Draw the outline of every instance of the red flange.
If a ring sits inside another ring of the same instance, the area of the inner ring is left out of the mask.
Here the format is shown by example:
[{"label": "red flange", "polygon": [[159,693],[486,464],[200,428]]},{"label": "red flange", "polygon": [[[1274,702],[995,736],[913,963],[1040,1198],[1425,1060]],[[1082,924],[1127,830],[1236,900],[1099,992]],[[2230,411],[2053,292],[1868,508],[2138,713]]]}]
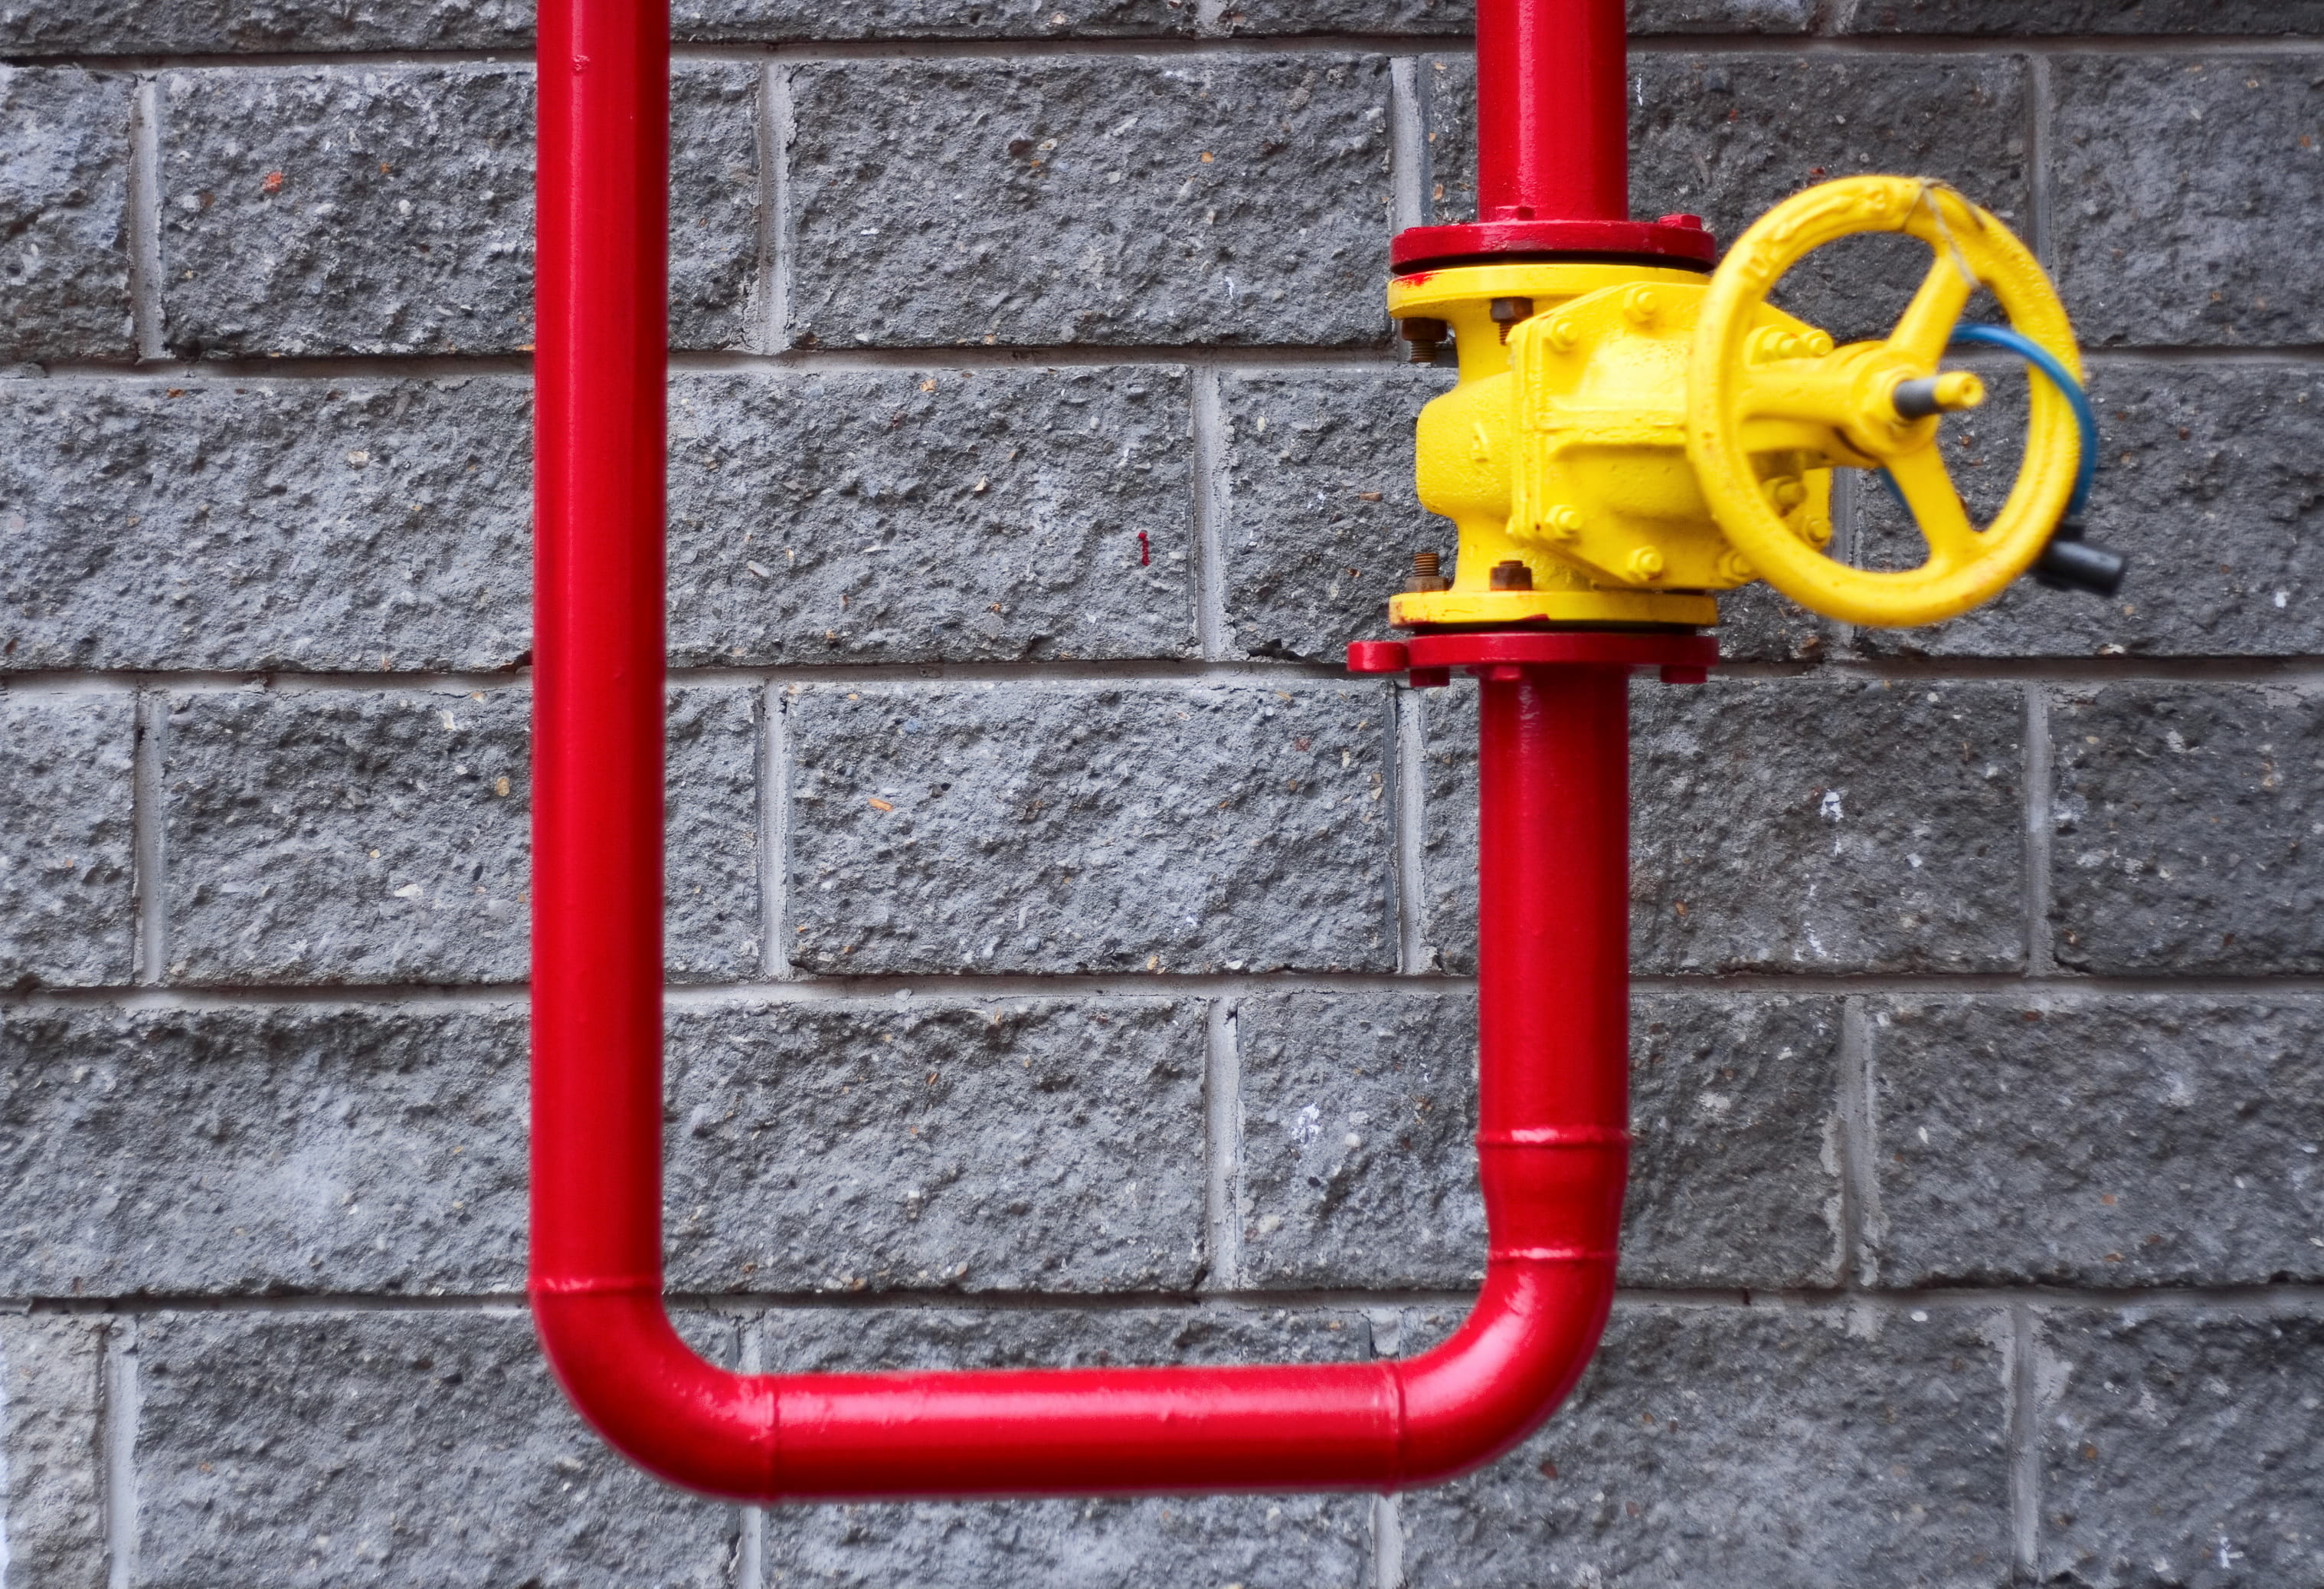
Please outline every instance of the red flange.
[{"label": "red flange", "polygon": [[1510,256],[1580,255],[1646,259],[1680,268],[1708,270],[1717,262],[1717,242],[1696,216],[1671,216],[1653,223],[1610,219],[1520,219],[1414,227],[1397,234],[1391,243],[1391,264],[1397,274],[1405,277],[1458,265],[1489,263]]},{"label": "red flange", "polygon": [[1347,666],[1354,673],[1379,674],[1409,671],[1414,688],[1436,688],[1449,683],[1452,668],[1464,667],[1481,679],[1514,678],[1516,670],[1549,665],[1618,667],[1626,670],[1654,667],[1666,684],[1701,684],[1719,658],[1713,636],[1676,632],[1594,630],[1509,630],[1420,633],[1406,641],[1363,641],[1350,644]]}]

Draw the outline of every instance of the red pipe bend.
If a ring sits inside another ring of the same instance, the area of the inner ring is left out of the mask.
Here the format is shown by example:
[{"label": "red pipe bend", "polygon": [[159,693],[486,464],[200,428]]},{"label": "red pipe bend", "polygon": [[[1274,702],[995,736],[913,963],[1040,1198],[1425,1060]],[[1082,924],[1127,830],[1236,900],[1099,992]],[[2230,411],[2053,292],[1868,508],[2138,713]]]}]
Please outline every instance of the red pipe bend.
[{"label": "red pipe bend", "polygon": [[614,1446],[670,1482],[741,1500],[1392,1487],[1442,1479],[1493,1458],[1525,1437],[1566,1394],[1593,1349],[1609,1305],[1626,1160],[1627,658],[1482,668],[1479,1171],[1492,1243],[1476,1309],[1452,1339],[1410,1361],[1323,1365],[752,1376],[712,1367],[678,1338],[661,1304],[663,560],[668,30],[660,0],[553,0],[541,7],[534,794],[532,1246],[530,1298],[545,1353],[574,1403]]}]

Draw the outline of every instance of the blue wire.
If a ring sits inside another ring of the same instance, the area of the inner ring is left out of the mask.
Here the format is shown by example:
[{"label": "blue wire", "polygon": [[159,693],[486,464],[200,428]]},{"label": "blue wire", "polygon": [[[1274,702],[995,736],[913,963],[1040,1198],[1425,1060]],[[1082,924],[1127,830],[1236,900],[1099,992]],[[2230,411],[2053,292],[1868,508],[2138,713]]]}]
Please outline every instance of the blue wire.
[{"label": "blue wire", "polygon": [[[2075,486],[2064,516],[2077,519],[2084,513],[2098,468],[2100,444],[2096,415],[2081,385],[2050,351],[2015,328],[1976,324],[1955,327],[1950,341],[2002,348],[2024,359],[2065,396],[2076,417],[2081,439]],[[1910,519],[1912,510],[1886,468],[1876,471]]]}]

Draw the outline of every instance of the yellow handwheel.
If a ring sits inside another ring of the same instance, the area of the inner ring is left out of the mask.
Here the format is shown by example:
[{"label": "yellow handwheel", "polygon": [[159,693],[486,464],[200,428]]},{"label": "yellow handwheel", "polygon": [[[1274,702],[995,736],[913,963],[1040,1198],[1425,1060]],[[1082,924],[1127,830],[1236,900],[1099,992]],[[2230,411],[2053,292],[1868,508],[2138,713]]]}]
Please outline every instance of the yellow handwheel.
[{"label": "yellow handwheel", "polygon": [[[1685,442],[1702,492],[1729,541],[1776,588],[1808,608],[1852,624],[1898,628],[1952,618],[1990,599],[2040,557],[2072,493],[2081,439],[2070,402],[2046,380],[2033,379],[2026,448],[2016,484],[1989,528],[1971,524],[1936,445],[1940,410],[1973,406],[1983,392],[1972,375],[1935,376],[1954,327],[1977,286],[1989,287],[2016,328],[2055,356],[2078,382],[2083,375],[2067,313],[2037,261],[1996,217],[1942,184],[1915,179],[1868,176],[1831,181],[1792,197],[1758,220],[1729,249],[1705,292],[1690,356]],[[1931,245],[1936,258],[1898,323],[1886,340],[1849,345],[1821,357],[1768,357],[1766,341],[1752,337],[1775,281],[1813,249],[1852,234],[1902,231]],[[1919,525],[1929,556],[1919,568],[1897,571],[1859,570],[1796,535],[1764,496],[1758,457],[1788,453],[1888,471]]]}]

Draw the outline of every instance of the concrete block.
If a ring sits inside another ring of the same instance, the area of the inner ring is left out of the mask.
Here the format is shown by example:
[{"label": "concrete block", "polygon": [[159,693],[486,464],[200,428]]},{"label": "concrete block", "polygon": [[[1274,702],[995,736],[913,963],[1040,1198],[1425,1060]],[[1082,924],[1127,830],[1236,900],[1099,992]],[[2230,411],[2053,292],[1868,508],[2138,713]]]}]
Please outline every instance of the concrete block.
[{"label": "concrete block", "polygon": [[2288,1311],[2070,1308],[2045,1316],[2039,1357],[2042,1581],[2089,1589],[2145,1589],[2145,1585],[2302,1584],[2324,1575],[2324,1529],[2314,1501],[2324,1483],[2318,1454],[2324,1442],[2314,1366],[2324,1349],[2324,1319]]},{"label": "concrete block", "polygon": [[[1649,54],[1632,64],[1631,196],[1635,214],[1701,213],[1722,242],[1730,241],[1782,198],[1831,178],[1867,172],[1926,175],[1950,180],[2024,234],[2032,222],[2023,135],[2029,117],[2025,68],[2016,57],[1969,55],[1722,53],[1714,55]],[[1929,249],[1896,236],[1867,236],[1833,245],[1788,275],[1775,301],[1847,340],[1886,334],[1931,264]],[[1433,204],[1440,220],[1475,218],[1473,69],[1467,58],[1449,57],[1425,61]]]},{"label": "concrete block", "polygon": [[994,1290],[1190,1290],[1204,1271],[1203,1108],[1205,1002],[1014,1000],[982,1006],[926,1000],[756,1004],[685,1012],[674,1019],[668,1087],[674,1137],[666,1191],[669,1274],[677,1289],[696,1292],[916,1289]]},{"label": "concrete block", "polygon": [[101,383],[0,383],[0,667],[24,669],[475,670],[513,667],[530,650],[530,466],[527,391],[518,380],[437,382]]},{"label": "concrete block", "polygon": [[[949,1589],[954,1585],[1006,1584],[1033,1589],[1129,1589],[1133,1586],[1240,1583],[1248,1589],[1352,1589],[1373,1583],[1369,1557],[1369,1497],[1306,1494],[1259,1497],[1183,1497],[925,1505],[858,1504],[786,1508],[767,1515],[765,1555],[769,1589]],[[1346,1360],[1364,1356],[1370,1335],[1363,1316],[1352,1312],[1210,1307],[1072,1313],[1048,1310],[785,1309],[764,1317],[764,1359],[776,1370],[988,1368]]]},{"label": "concrete block", "polygon": [[1392,970],[1396,949],[1388,930],[1387,691],[1377,685],[1300,682],[1286,689],[1248,684],[1093,687],[1034,683],[791,688],[787,734],[792,757],[787,947],[793,965],[821,973]]},{"label": "concrete block", "polygon": [[[2296,367],[2154,365],[2101,359],[2092,367],[2092,398],[2099,411],[2103,466],[2087,517],[2093,540],[2129,556],[2133,570],[2116,599],[2049,590],[2023,578],[1992,603],[1952,622],[1912,630],[1859,630],[1855,643],[1867,653],[1944,656],[2266,654],[2308,649],[2309,599],[2299,531],[2315,497],[2303,424],[2319,389]],[[1942,437],[1949,467],[1973,520],[1988,522],[2015,481],[2023,455],[2027,396],[2022,365],[1979,356],[1961,361],[1980,367],[1992,395],[1983,410],[1949,421]],[[1853,532],[1859,563],[1878,568],[1918,565],[1926,550],[1891,493],[1867,476],[1858,476]],[[2189,556],[2192,526],[2209,555]]]},{"label": "concrete block", "polygon": [[[1321,32],[1467,34],[1474,30],[1474,6],[1467,0],[1332,0],[1332,4],[1301,6],[1287,0],[1232,0],[1216,24],[1223,31],[1247,34]],[[1629,0],[1628,24],[1632,35],[1707,32],[1792,33],[1806,32],[1814,18],[1811,0]]]},{"label": "concrete block", "polygon": [[[1452,382],[1449,365],[1222,374],[1225,463],[1217,483],[1223,503],[1220,536],[1230,644],[1240,655],[1341,662],[1348,642],[1387,635],[1386,602],[1403,587],[1415,550],[1436,550],[1448,575],[1458,563],[1454,525],[1419,508],[1414,488],[1414,427],[1421,406]],[[1727,599],[1721,653],[1738,660],[1792,660],[1817,655],[1824,643],[1816,620],[1762,587]]]},{"label": "concrete block", "polygon": [[96,74],[72,68],[31,69],[0,66],[0,362],[129,358],[134,355],[128,274],[127,182],[131,152],[133,81],[126,74]]},{"label": "concrete block", "polygon": [[2304,1000],[2119,997],[2066,1002],[2021,998],[1898,1001],[1873,1015],[1878,1206],[1874,1219],[1884,1281],[1897,1285],[2034,1283],[2097,1286],[2262,1284],[2324,1277],[2324,1111],[2317,1037],[2320,1012]]},{"label": "concrete block", "polygon": [[136,950],[133,763],[136,730],[134,700],[126,693],[0,697],[0,986],[81,986],[126,983],[135,969]]},{"label": "concrete block", "polygon": [[[2324,411],[2324,383],[2301,366],[2153,366],[2100,362],[2093,373],[2092,394],[2100,410],[2105,464],[2091,498],[2089,537],[2131,558],[2131,573],[2116,600],[2045,590],[2024,579],[1996,602],[1956,621],[1923,630],[1861,633],[1865,649],[1948,656],[2310,654],[2324,649],[2324,564],[2313,556],[2324,470],[2310,442],[2315,414]],[[2021,407],[2013,400],[2005,412],[1948,427],[1984,443],[1954,454],[1955,478],[1980,512],[1991,508],[2015,478],[2024,436]],[[1861,492],[1859,499],[1891,514],[1877,486]]]},{"label": "concrete block", "polygon": [[[380,983],[521,982],[527,973],[530,694],[515,689],[466,694],[417,691],[204,692],[172,698],[164,778],[171,978],[177,982]],[[672,691],[669,762],[667,965],[677,981],[717,980],[754,974],[759,962],[754,691],[698,688]]]},{"label": "concrete block", "polygon": [[2080,337],[2091,344],[2306,345],[2324,338],[2324,265],[2283,245],[2281,217],[2324,205],[2324,155],[2308,63],[2290,57],[2189,58],[2160,54],[2062,57],[2052,64],[2053,268]]},{"label": "concrete block", "polygon": [[1190,406],[1185,371],[1134,366],[1095,370],[938,369],[817,373],[792,378],[711,374],[680,378],[672,392],[671,609],[673,658],[698,663],[1008,660],[1185,656],[1194,651]]},{"label": "concrete block", "polygon": [[1618,1306],[1600,1352],[1564,1409],[1514,1454],[1475,1475],[1403,1499],[1405,1583],[1414,1589],[1531,1589],[1546,1583],[1661,1586],[1782,1583],[1789,1589],[1851,1589],[1872,1582],[1925,1589],[1999,1589],[2012,1582],[2007,1399],[2002,1353],[2007,1321],[1998,1309],[1654,1307]]},{"label": "concrete block", "polygon": [[1857,33],[1966,33],[2030,36],[2051,34],[2286,34],[2324,32],[2324,6],[2314,0],[2052,0],[2035,7],[2003,0],[1851,0],[1837,21],[1840,32]]},{"label": "concrete block", "polygon": [[[213,53],[339,51],[530,49],[533,40],[534,8],[508,0],[430,0],[424,6],[344,0],[177,0],[166,8],[138,5],[135,0],[103,0],[69,12],[27,0],[0,0],[0,48],[9,55]],[[803,0],[676,0],[671,8],[671,35],[676,42],[783,42],[897,38],[1031,38],[1185,33],[1194,28],[1194,7],[1183,0],[1009,0],[964,11],[937,0],[883,0],[838,12]]]},{"label": "concrete block", "polygon": [[1399,367],[1221,374],[1223,430],[1220,540],[1228,635],[1236,655],[1341,662],[1350,641],[1387,635],[1387,599],[1403,587],[1414,550],[1436,550],[1449,571],[1454,562],[1454,526],[1418,507],[1414,488],[1414,427],[1421,406],[1452,383],[1450,369]]},{"label": "concrete block", "polygon": [[88,54],[100,55],[220,54],[244,52],[522,48],[531,43],[534,8],[513,0],[427,0],[426,5],[390,4],[383,0],[174,0],[168,5],[143,5],[140,0],[94,0],[88,5],[63,8],[33,0],[0,0],[0,49],[11,55]]},{"label": "concrete block", "polygon": [[60,1297],[290,1292],[469,1293],[522,1289],[525,1215],[525,1022],[516,1005],[485,1008],[305,1006],[187,1011],[55,1007],[0,1012],[0,1231],[5,1231],[0,1284],[10,1295]]},{"label": "concrete block", "polygon": [[599,1586],[623,1589],[724,1589],[738,1529],[733,1508],[658,1484],[615,1455],[572,1411],[550,1378],[526,1316],[519,1309],[374,1314],[161,1314],[139,1326],[138,1581],[157,1589],[209,1589],[225,1581],[315,1589],[365,1584]]},{"label": "concrete block", "polygon": [[2324,877],[2313,839],[2324,813],[2324,706],[2298,689],[2232,685],[2126,684],[2058,691],[2050,708],[2054,758],[2050,914],[2060,963],[2084,971],[2166,970],[2185,973],[2313,973],[2324,967]]},{"label": "concrete block", "polygon": [[[532,73],[519,65],[462,64],[181,70],[161,75],[161,271],[168,346],[178,356],[508,354],[532,346]],[[756,69],[724,61],[683,65],[672,78],[671,345],[684,349],[743,346],[752,342],[751,298],[759,273]]]},{"label": "concrete block", "polygon": [[837,10],[806,0],[677,0],[672,8],[673,35],[686,41],[766,41],[904,38],[1038,39],[1083,37],[1185,35],[1194,32],[1196,7],[1187,0],[982,0],[965,8],[944,0],[872,0],[872,4]]},{"label": "concrete block", "polygon": [[[1298,1289],[1460,1289],[1482,1274],[1487,1238],[1475,1174],[1474,1002],[1468,994],[1289,994],[1241,1000],[1238,1016],[1244,1138],[1240,1185],[1243,1283]],[[1795,1288],[1838,1280],[1838,1001],[1646,995],[1633,1001],[1632,1176],[1625,1210],[1621,1280],[1631,1286]]]},{"label": "concrete block", "polygon": [[[1737,680],[1675,689],[1643,681],[1633,693],[1632,962],[1642,972],[2010,970],[2024,963],[2021,703],[2015,688],[1978,683],[1896,683],[1812,679]],[[1475,698],[1465,687],[1427,697],[1425,851],[1428,943],[1443,966],[1465,971],[1475,963]]]},{"label": "concrete block", "polygon": [[787,342],[797,346],[1222,343],[1385,346],[1388,327],[1380,299],[1389,227],[1388,68],[1383,56],[1307,55],[844,60],[792,68],[789,217],[795,240]]},{"label": "concrete block", "polygon": [[111,1321],[92,1316],[19,1315],[0,1317],[0,1456],[5,1456],[6,1481],[4,1514],[7,1566],[14,1582],[53,1589],[105,1589],[108,1578],[104,1508],[106,1482],[103,1449],[106,1390],[103,1358]]}]

